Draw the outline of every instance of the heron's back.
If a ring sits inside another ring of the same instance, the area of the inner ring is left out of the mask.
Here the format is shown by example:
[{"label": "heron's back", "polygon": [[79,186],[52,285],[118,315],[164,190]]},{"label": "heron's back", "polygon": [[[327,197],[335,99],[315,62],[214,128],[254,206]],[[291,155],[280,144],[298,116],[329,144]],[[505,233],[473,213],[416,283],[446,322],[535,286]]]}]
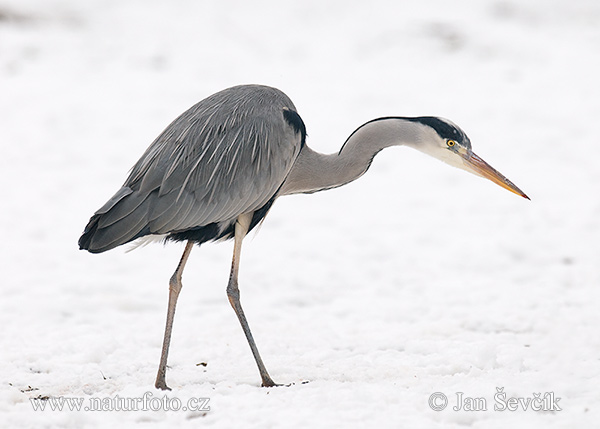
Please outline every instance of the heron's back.
[{"label": "heron's back", "polygon": [[111,199],[92,216],[79,242],[80,248],[96,253],[105,251],[147,235],[163,235],[176,240],[190,239],[199,242],[229,237],[232,232],[235,220],[240,214],[255,212],[253,224],[259,222],[265,214],[294,163],[304,141],[305,128],[289,98],[277,89],[256,85],[244,85],[223,90],[199,102],[177,118],[160,134],[134,166],[123,186]]}]

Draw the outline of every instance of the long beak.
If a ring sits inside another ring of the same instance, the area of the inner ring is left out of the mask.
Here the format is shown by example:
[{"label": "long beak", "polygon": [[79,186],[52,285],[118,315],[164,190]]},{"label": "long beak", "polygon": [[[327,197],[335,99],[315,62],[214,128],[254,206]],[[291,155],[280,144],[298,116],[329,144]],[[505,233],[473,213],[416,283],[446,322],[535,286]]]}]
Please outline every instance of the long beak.
[{"label": "long beak", "polygon": [[477,175],[490,180],[500,186],[516,194],[529,200],[530,198],[515,185],[499,172],[492,167],[476,154],[469,151],[468,152],[460,153],[465,163],[466,169]]}]

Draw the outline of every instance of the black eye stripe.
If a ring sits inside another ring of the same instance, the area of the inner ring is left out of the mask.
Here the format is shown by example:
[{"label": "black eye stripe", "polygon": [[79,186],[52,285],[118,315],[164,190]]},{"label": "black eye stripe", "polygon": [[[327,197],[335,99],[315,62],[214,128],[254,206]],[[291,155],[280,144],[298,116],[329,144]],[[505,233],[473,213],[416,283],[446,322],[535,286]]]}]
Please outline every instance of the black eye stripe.
[{"label": "black eye stripe", "polygon": [[416,117],[412,118],[402,118],[414,122],[418,122],[433,128],[442,139],[449,139],[460,145],[470,149],[471,146],[470,141],[463,131],[454,125],[438,117]]}]

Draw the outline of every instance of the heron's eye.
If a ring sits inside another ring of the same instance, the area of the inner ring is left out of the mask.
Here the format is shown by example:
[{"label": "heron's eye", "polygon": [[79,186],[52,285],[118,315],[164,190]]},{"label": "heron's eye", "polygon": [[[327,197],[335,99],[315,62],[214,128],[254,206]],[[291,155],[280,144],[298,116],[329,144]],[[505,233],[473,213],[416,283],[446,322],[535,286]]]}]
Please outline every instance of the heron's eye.
[{"label": "heron's eye", "polygon": [[450,147],[451,147],[455,146],[456,142],[457,141],[452,140],[448,140],[447,142],[447,146]]}]

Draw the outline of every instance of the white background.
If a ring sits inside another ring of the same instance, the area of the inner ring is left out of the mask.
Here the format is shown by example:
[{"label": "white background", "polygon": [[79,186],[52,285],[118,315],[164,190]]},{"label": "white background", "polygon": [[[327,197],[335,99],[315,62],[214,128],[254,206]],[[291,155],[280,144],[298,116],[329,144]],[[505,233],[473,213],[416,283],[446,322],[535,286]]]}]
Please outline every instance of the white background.
[{"label": "white background", "polygon": [[[0,278],[0,427],[425,427],[526,428],[593,427],[600,420],[600,199],[598,158],[600,103],[600,3],[594,0],[364,2],[332,1],[261,1],[4,0],[0,5],[0,179],[2,184]],[[97,256],[78,250],[77,240],[90,216],[119,188],[131,166],[160,131],[189,106],[222,88],[243,83],[260,83],[278,87],[291,97],[308,127],[309,145],[320,152],[335,152],[355,127],[377,116],[435,115],[450,118],[469,134],[475,151],[530,195],[530,202],[475,176],[451,168],[410,149],[394,148],[380,153],[365,177],[345,187],[312,195],[278,199],[258,234],[252,233],[244,244],[240,277],[241,298],[262,356],[274,380],[291,386],[263,389],[251,353],[225,294],[232,243],[205,245],[190,255],[176,317],[167,377],[171,398],[210,397],[211,411],[34,412],[28,399],[39,396],[91,398],[162,396],[153,386],[162,341],[169,280],[184,247],[178,244],[151,245],[126,254],[127,246]],[[502,387],[510,398],[554,391],[562,412],[493,411],[495,388]],[[487,412],[452,411],[456,392],[487,399]],[[449,396],[449,408],[436,413],[427,401],[435,391]]]}]

